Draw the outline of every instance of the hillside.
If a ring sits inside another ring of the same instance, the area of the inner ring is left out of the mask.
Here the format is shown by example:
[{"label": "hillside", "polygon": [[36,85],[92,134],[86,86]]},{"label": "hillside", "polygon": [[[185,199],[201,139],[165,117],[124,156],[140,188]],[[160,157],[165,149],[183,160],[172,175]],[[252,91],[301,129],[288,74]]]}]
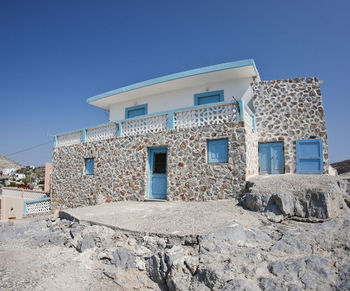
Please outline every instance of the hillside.
[{"label": "hillside", "polygon": [[19,169],[23,167],[22,165],[8,158],[0,153],[0,170],[2,170],[8,168],[14,168]]},{"label": "hillside", "polygon": [[350,160],[344,160],[344,161],[333,163],[330,165],[337,170],[338,174],[342,174],[345,173],[350,172]]}]

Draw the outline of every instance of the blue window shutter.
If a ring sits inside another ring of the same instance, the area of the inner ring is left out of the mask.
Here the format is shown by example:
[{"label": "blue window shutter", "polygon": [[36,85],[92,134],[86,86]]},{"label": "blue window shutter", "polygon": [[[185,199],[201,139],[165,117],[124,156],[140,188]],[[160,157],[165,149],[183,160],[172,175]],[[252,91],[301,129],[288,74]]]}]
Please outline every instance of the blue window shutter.
[{"label": "blue window shutter", "polygon": [[309,139],[307,140],[297,140],[296,145],[297,173],[304,174],[323,174],[323,150],[322,139]]},{"label": "blue window shutter", "polygon": [[219,90],[219,91],[206,92],[197,94],[194,95],[194,105],[201,105],[213,103],[216,103],[224,101],[224,92],[223,90]]},{"label": "blue window shutter", "polygon": [[125,119],[132,118],[139,116],[146,115],[147,113],[147,104],[143,104],[141,105],[134,106],[130,107],[127,107],[125,110]]},{"label": "blue window shutter", "polygon": [[208,154],[208,162],[211,163],[227,163],[228,161],[228,139],[219,139],[217,140],[208,140],[207,144]]},{"label": "blue window shutter", "polygon": [[89,159],[85,159],[85,171],[87,175],[93,175],[94,173],[94,159],[92,158],[87,158]]}]

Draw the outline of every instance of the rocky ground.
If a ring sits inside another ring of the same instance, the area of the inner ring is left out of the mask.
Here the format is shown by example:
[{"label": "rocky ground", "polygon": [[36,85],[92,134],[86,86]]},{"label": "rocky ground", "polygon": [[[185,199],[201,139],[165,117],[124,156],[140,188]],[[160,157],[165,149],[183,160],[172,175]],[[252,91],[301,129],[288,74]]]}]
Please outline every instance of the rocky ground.
[{"label": "rocky ground", "polygon": [[346,208],[340,212],[338,217],[317,223],[301,222],[290,220],[284,220],[280,223],[272,222],[262,215],[256,214],[260,222],[251,226],[236,224],[210,234],[195,236],[174,236],[140,235],[117,231],[102,226],[81,224],[63,219],[33,218],[14,222],[0,224],[0,290],[160,290],[350,290],[350,211]]}]

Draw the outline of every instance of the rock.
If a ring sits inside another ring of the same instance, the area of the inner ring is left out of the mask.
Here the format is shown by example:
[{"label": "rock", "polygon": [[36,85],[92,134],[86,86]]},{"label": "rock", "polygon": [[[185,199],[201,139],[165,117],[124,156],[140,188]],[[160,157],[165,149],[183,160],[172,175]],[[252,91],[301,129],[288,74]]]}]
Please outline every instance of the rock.
[{"label": "rock", "polygon": [[285,285],[281,281],[274,278],[269,278],[261,277],[263,278],[259,278],[259,286],[262,290],[267,291],[286,291]]},{"label": "rock", "polygon": [[85,250],[93,248],[96,246],[95,241],[97,237],[97,234],[95,233],[88,233],[88,234],[84,236],[82,240],[78,243],[77,248],[78,251],[81,252],[85,251]]},{"label": "rock", "polygon": [[123,270],[134,269],[136,268],[135,256],[127,249],[123,247],[119,247],[119,248],[115,250],[112,254],[113,258],[111,262],[114,265],[119,269]]},{"label": "rock", "polygon": [[242,280],[236,279],[228,282],[221,290],[226,291],[259,291],[261,290],[255,282],[251,280]]},{"label": "rock", "polygon": [[254,211],[264,211],[266,207],[271,196],[271,194],[262,194],[258,195],[254,194],[245,194],[241,199],[240,201],[241,205],[242,205],[248,209]]},{"label": "rock", "polygon": [[146,267],[150,278],[155,282],[161,284],[165,283],[166,276],[167,270],[168,272],[167,266],[165,262],[163,257],[159,254],[158,255],[154,255],[148,259]]},{"label": "rock", "polygon": [[322,284],[328,283],[329,280],[335,275],[333,270],[331,268],[331,264],[329,260],[323,257],[319,256],[312,256],[305,260],[306,267],[305,268],[305,273],[302,275],[299,274],[301,282],[305,285],[305,288],[312,289],[317,287]]},{"label": "rock", "polygon": [[275,203],[282,214],[289,217],[294,215],[294,199],[291,195],[287,194],[281,194],[277,195],[273,195],[272,198],[273,200],[274,198]]},{"label": "rock", "polygon": [[80,233],[81,233],[82,230],[84,230],[85,226],[82,225],[76,222],[75,222],[71,225],[70,234],[72,238],[74,238]]},{"label": "rock", "polygon": [[338,284],[338,290],[350,290],[350,279],[349,281],[350,275],[350,264],[346,264],[339,267]]},{"label": "rock", "polygon": [[56,232],[54,233],[50,233],[49,236],[49,242],[57,246],[59,245],[63,245],[64,244],[66,240],[64,235],[61,233]]}]

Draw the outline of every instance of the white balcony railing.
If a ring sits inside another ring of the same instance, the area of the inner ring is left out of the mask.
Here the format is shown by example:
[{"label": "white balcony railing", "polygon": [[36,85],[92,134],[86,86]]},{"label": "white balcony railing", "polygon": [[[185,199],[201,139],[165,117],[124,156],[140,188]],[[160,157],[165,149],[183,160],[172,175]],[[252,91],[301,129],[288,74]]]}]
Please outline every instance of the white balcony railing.
[{"label": "white balcony railing", "polygon": [[108,139],[116,137],[117,130],[116,125],[117,124],[112,123],[110,124],[109,124],[93,128],[91,128],[86,130],[86,142],[90,142]]},{"label": "white balcony railing", "polygon": [[[137,117],[132,119],[128,119],[91,128],[84,129],[55,136],[56,147],[60,147],[73,145],[88,142],[92,142],[126,136],[132,136],[158,132],[167,130],[198,127],[214,124],[220,124],[238,120],[244,120],[244,102],[240,100],[239,105],[235,102],[224,102],[199,106],[161,113]],[[241,114],[238,114],[237,106],[239,106]],[[251,123],[250,117],[248,117]]]},{"label": "white balcony railing", "polygon": [[122,130],[123,136],[131,136],[149,133],[152,132],[158,132],[163,131],[168,129],[168,115],[166,114],[161,114],[163,115],[159,115],[140,118],[138,119],[126,120],[122,122]]},{"label": "white balcony railing", "polygon": [[174,123],[174,128],[187,128],[205,126],[204,125],[225,123],[231,121],[236,120],[236,108],[235,104],[227,104],[211,106],[199,108],[197,109],[195,108],[183,111],[175,112]]}]

